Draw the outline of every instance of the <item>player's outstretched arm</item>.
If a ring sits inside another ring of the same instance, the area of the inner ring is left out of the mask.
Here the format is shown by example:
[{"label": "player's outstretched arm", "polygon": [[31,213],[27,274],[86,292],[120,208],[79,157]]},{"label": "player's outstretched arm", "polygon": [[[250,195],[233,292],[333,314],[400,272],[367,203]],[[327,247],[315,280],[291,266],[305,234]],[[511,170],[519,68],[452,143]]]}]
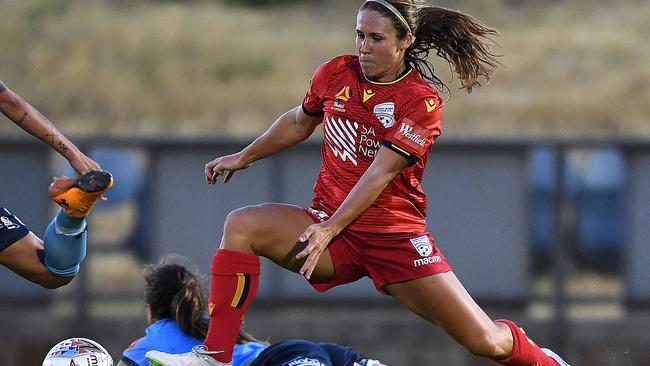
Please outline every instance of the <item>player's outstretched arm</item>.
[{"label": "player's outstretched arm", "polygon": [[55,150],[68,160],[71,166],[80,174],[95,169],[100,169],[100,165],[84,154],[71,142],[44,116],[32,106],[14,92],[8,88],[0,81],[0,112],[28,133],[50,145]]},{"label": "player's outstretched arm", "polygon": [[241,151],[235,154],[219,157],[207,163],[205,167],[206,181],[210,184],[215,184],[220,176],[227,174],[223,182],[227,183],[235,171],[248,168],[253,162],[282,151],[299,143],[307,139],[314,131],[317,125],[322,122],[322,117],[313,117],[304,113],[300,105],[279,117],[262,135]]}]

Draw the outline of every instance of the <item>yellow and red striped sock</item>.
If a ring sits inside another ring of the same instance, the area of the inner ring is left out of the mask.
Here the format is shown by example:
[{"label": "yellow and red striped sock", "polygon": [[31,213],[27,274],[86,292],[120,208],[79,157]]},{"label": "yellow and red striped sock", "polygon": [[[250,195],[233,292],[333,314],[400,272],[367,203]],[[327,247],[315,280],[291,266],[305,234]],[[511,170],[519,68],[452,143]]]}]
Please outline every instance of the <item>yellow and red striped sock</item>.
[{"label": "yellow and red striped sock", "polygon": [[559,366],[557,362],[544,353],[533,341],[528,338],[523,330],[512,321],[504,319],[500,319],[495,321],[505,324],[510,328],[513,338],[513,349],[510,356],[505,359],[493,359],[497,362],[503,365],[512,366]]},{"label": "yellow and red striped sock", "polygon": [[237,338],[243,317],[255,296],[259,282],[260,264],[259,256],[225,249],[218,249],[212,260],[211,271],[211,284],[209,298],[210,325],[204,344],[209,351],[224,351],[213,356],[217,361],[226,363],[231,361],[233,348]]}]

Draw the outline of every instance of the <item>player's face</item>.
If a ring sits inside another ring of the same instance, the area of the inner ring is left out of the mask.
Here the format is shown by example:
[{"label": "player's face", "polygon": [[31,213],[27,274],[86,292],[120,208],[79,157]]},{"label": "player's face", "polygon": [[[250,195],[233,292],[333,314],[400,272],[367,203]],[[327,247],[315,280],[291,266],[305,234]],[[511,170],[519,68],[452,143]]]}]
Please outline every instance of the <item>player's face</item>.
[{"label": "player's face", "polygon": [[404,70],[404,54],[411,42],[411,36],[409,35],[404,39],[400,40],[397,35],[397,31],[393,25],[392,20],[383,16],[374,10],[367,9],[359,11],[357,18],[356,37],[356,47],[358,52],[361,68],[365,76],[371,80],[379,82],[389,82],[395,80],[400,73]]}]

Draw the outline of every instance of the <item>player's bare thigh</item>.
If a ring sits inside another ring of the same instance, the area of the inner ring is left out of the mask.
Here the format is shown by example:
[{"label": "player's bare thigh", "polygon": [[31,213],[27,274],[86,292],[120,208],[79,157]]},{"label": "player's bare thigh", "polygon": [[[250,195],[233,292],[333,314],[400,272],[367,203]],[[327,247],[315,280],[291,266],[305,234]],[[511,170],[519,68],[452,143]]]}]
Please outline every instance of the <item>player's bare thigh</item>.
[{"label": "player's bare thigh", "polygon": [[472,353],[490,356],[499,356],[507,354],[512,348],[512,341],[509,330],[505,325],[495,324],[481,308],[475,302],[457,278],[453,272],[445,272],[427,277],[386,286],[388,293],[415,313],[425,319],[440,326],[457,341],[466,346]]},{"label": "player's bare thigh", "polygon": [[[313,219],[302,208],[292,205],[272,203],[245,207],[234,211],[229,214],[224,225],[224,232],[221,247],[254,254],[265,257],[294,272],[298,272],[304,262],[304,259],[299,261],[294,258],[307,244],[298,242],[298,238],[308,226],[314,223]],[[321,256],[312,276],[312,279],[322,281],[331,279],[334,275],[334,269],[329,250],[325,250]]]},{"label": "player's bare thigh", "polygon": [[65,285],[71,281],[73,277],[62,277],[53,275],[49,273],[39,257],[42,256],[43,244],[42,240],[30,231],[29,234],[17,241],[0,252],[0,263],[26,279],[48,288],[56,288]]}]

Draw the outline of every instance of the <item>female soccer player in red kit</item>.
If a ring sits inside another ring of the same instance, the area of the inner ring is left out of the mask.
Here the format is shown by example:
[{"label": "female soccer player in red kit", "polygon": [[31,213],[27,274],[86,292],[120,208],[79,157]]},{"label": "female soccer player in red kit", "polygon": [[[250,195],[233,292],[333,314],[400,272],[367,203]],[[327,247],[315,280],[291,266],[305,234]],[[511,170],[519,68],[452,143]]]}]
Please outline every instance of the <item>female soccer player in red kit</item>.
[{"label": "female soccer player in red kit", "polygon": [[441,133],[442,100],[430,83],[442,90],[445,86],[435,75],[427,56],[431,50],[449,63],[467,91],[479,85],[478,76],[488,78],[498,64],[487,43],[488,37],[498,34],[469,15],[437,7],[416,5],[413,0],[370,0],[364,2],[357,15],[356,38],[357,56],[340,56],[318,67],[302,104],[279,117],[266,132],[239,153],[216,158],[204,166],[207,182],[214,185],[223,174],[227,183],[235,171],[248,168],[253,162],[295,145],[308,138],[319,124],[323,125],[322,163],[311,208],[307,209],[284,204],[270,203],[238,209],[226,218],[221,246],[213,258],[210,303],[211,322],[204,348],[180,356],[153,352],[147,356],[159,365],[229,365],[240,322],[255,294],[259,273],[259,256],[263,256],[306,277],[319,292],[369,275],[379,291],[391,296],[420,316],[438,325],[473,354],[490,358],[503,365],[522,366],[566,366],[566,362],[549,350],[542,350],[514,323],[508,320],[492,321],[470,296],[454,274],[426,228],[426,198],[420,183],[431,146]]}]

